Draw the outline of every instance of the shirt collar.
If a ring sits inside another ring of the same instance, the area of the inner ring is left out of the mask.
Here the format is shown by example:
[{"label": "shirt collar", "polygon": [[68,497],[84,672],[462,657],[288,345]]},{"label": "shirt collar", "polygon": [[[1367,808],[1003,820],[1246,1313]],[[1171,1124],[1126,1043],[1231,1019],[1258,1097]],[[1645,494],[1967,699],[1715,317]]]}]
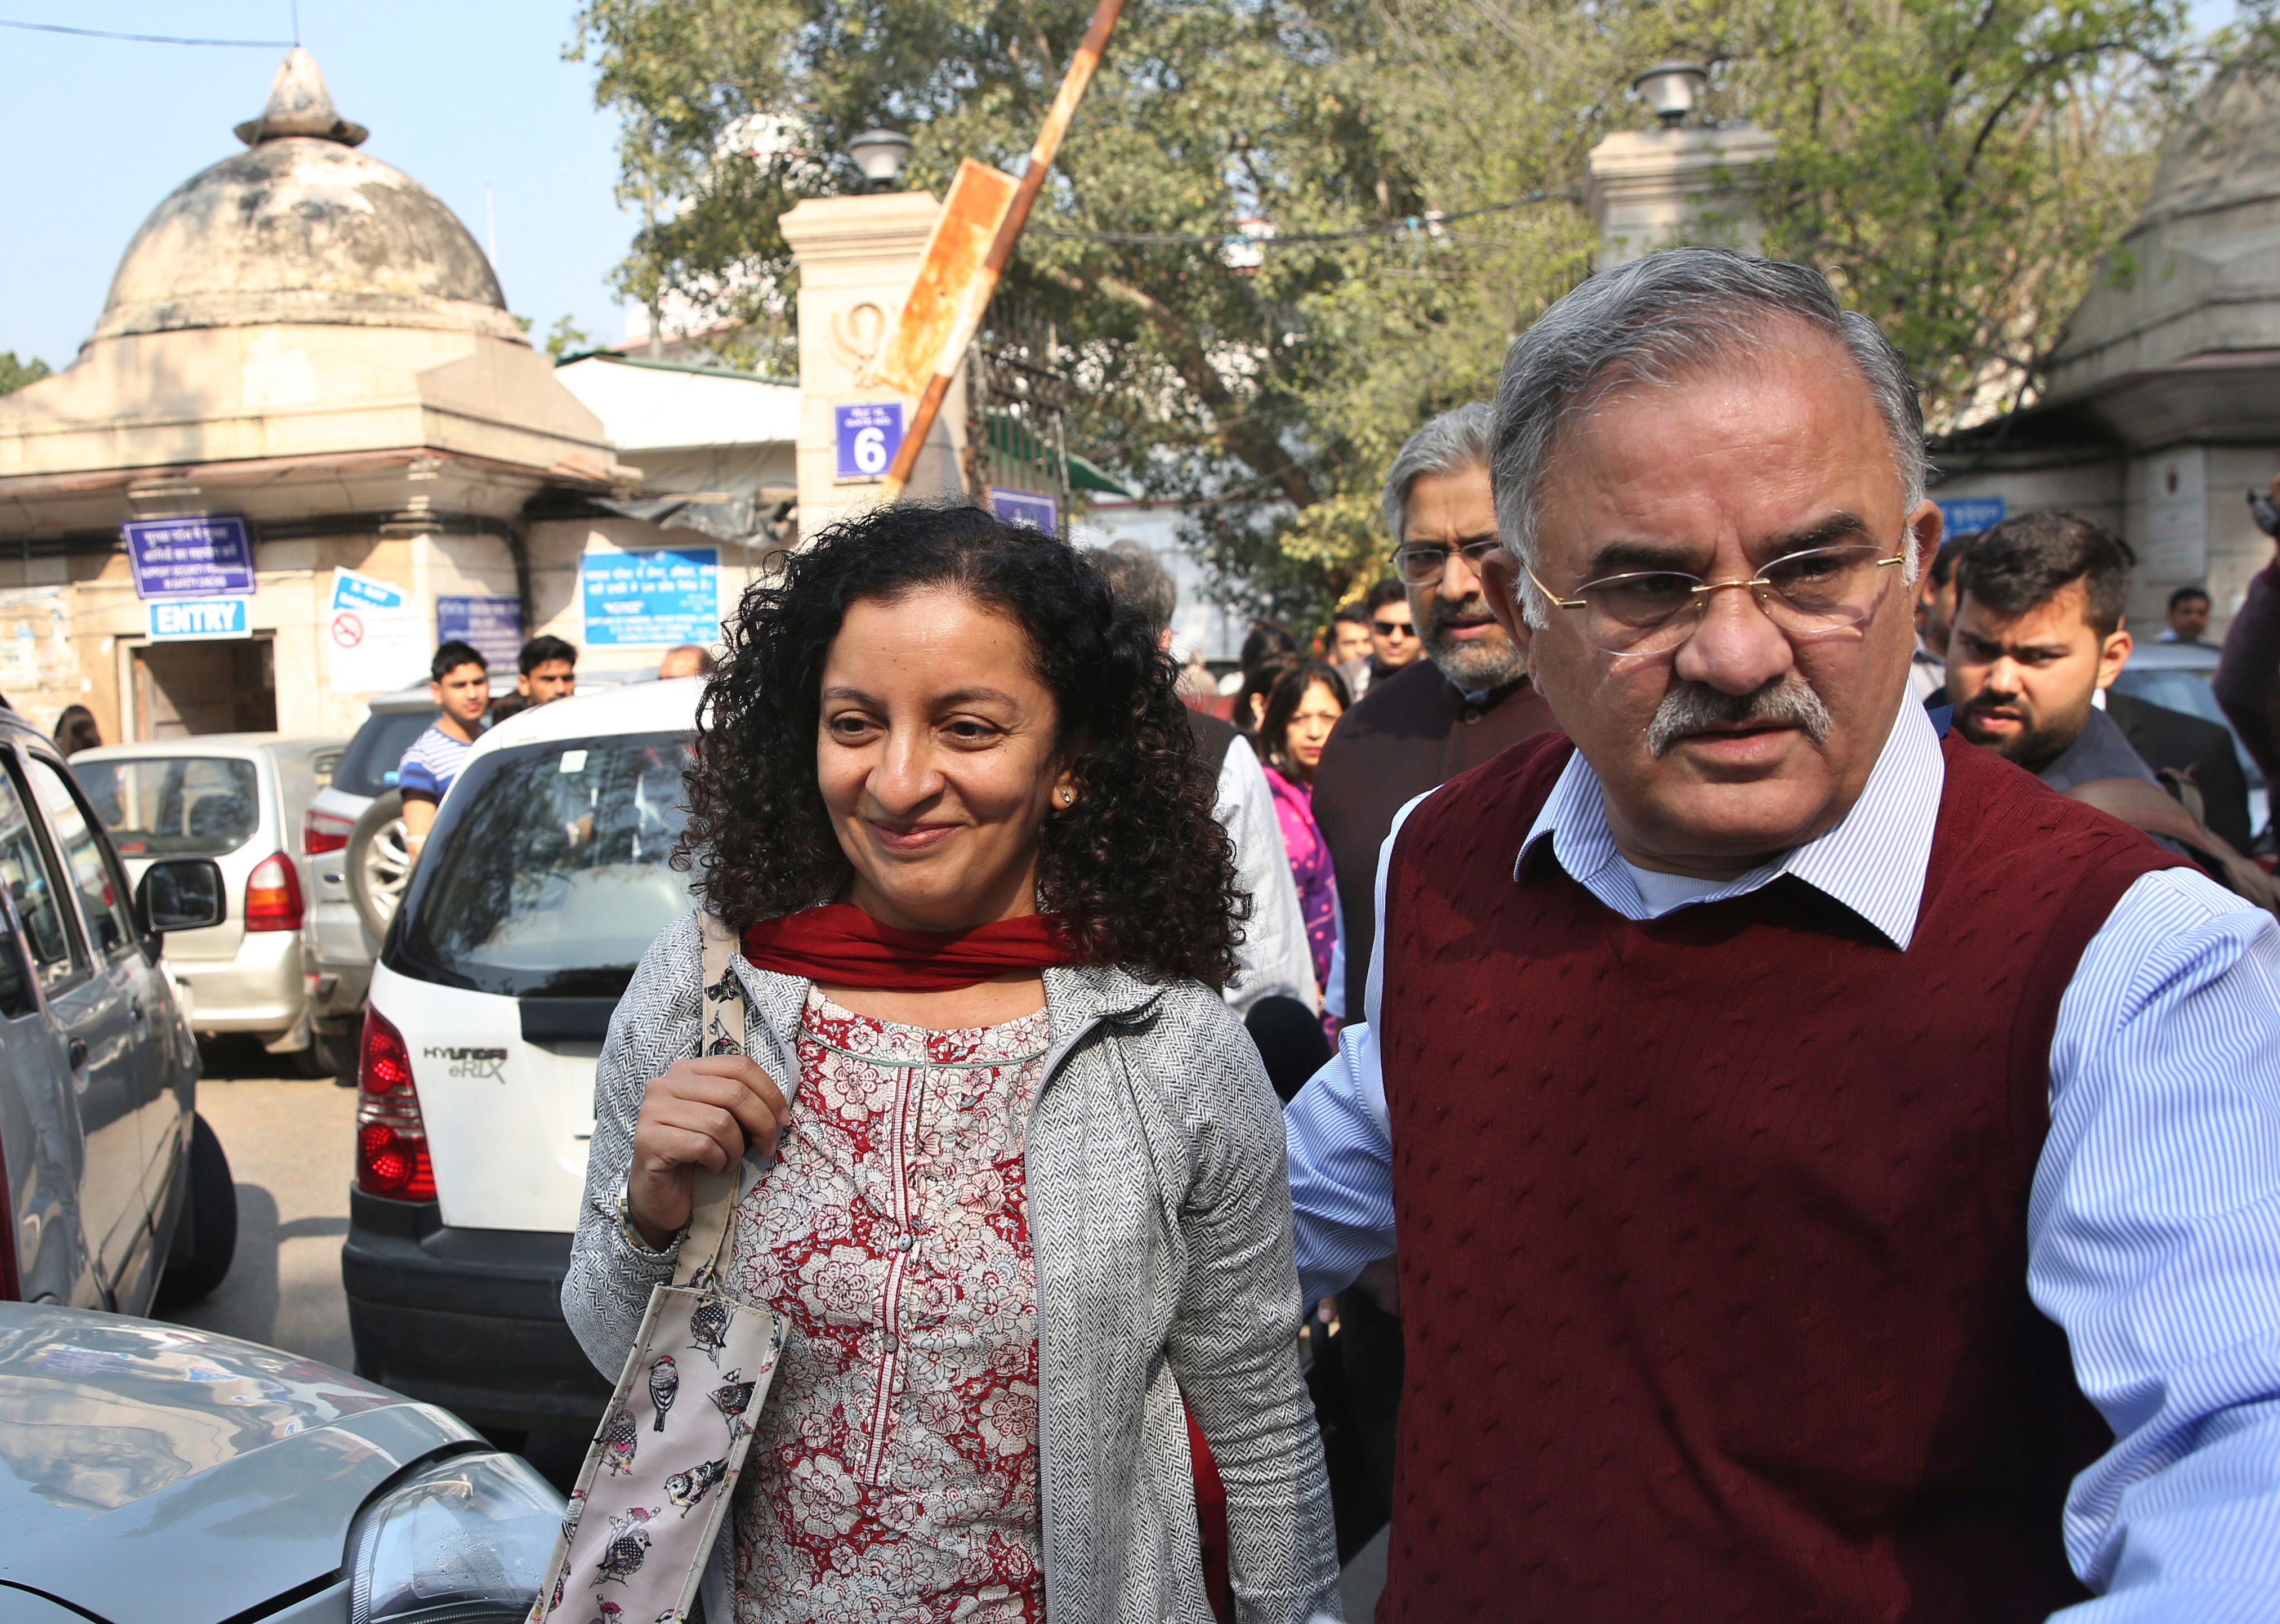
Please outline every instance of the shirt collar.
[{"label": "shirt collar", "polygon": [[[1787,874],[1809,885],[1858,915],[1899,950],[1908,947],[1919,912],[1944,779],[1944,761],[1937,732],[1921,704],[1904,702],[1858,801],[1831,830],[1681,907],[1697,906],[1748,894]],[[1521,847],[1519,861],[1546,835],[1558,864],[1609,908],[1633,920],[1647,919],[1650,912],[1609,831],[1599,781],[1579,750],[1571,756]]]}]

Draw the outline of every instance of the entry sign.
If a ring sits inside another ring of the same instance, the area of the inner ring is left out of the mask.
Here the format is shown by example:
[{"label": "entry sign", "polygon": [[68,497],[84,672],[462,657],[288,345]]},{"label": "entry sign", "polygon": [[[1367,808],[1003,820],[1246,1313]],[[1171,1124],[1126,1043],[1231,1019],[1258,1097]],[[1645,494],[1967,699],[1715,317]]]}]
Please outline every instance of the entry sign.
[{"label": "entry sign", "polygon": [[440,596],[436,599],[437,643],[458,640],[475,647],[495,668],[512,667],[517,662],[523,642],[521,609],[516,598],[472,595],[468,596]]},{"label": "entry sign", "polygon": [[2007,515],[2007,500],[1999,496],[1936,499],[1943,517],[1945,537],[1975,535],[2003,521]]},{"label": "entry sign", "polygon": [[150,602],[147,606],[149,636],[151,642],[165,642],[250,637],[249,597],[227,597],[201,600],[166,600]]},{"label": "entry sign", "polygon": [[209,517],[127,521],[122,527],[136,594],[145,599],[251,596],[257,589],[246,521],[240,516]]},{"label": "entry sign", "polygon": [[717,549],[588,553],[582,559],[584,636],[589,646],[660,646],[690,643],[709,645],[720,640],[720,629]]},{"label": "entry sign", "polygon": [[871,481],[883,478],[904,439],[903,410],[899,402],[836,406],[833,407],[836,450],[836,478],[842,481]]},{"label": "entry sign", "polygon": [[1051,496],[1014,489],[992,488],[990,492],[991,508],[995,516],[1009,524],[1028,525],[1051,535],[1058,533],[1058,504]]}]

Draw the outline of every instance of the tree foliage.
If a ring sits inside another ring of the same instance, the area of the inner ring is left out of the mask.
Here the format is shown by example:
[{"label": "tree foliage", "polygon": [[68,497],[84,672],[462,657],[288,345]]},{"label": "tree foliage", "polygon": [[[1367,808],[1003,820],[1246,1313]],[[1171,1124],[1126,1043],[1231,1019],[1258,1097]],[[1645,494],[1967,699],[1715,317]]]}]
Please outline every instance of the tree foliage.
[{"label": "tree foliage", "polygon": [[[1779,142],[1763,196],[1768,250],[1823,266],[1848,301],[1876,319],[1918,372],[1935,424],[1984,414],[2015,400],[2138,202],[2160,135],[2190,81],[2184,0],[1690,0],[1580,5],[1570,0],[1131,0],[1000,296],[1051,320],[1075,354],[1084,404],[1075,442],[1189,509],[1189,530],[1234,599],[1308,620],[1383,569],[1375,492],[1392,450],[1427,414],[1486,392],[1509,340],[1589,271],[1594,236],[1580,196],[1588,151],[1607,132],[1648,122],[1624,89],[1640,65],[1675,54],[1714,63],[1711,116],[1754,119]],[[1016,167],[1090,14],[1082,0],[589,0],[577,45],[598,62],[598,96],[622,114],[623,194],[652,215],[620,274],[625,292],[652,304],[670,294],[745,325],[749,345],[782,344],[797,289],[775,219],[801,197],[853,189],[846,138],[884,120],[914,137],[909,184],[940,189],[962,156]]]},{"label": "tree foliage", "polygon": [[52,371],[44,361],[37,358],[20,361],[16,353],[11,350],[0,353],[0,396],[4,396],[50,376]]}]

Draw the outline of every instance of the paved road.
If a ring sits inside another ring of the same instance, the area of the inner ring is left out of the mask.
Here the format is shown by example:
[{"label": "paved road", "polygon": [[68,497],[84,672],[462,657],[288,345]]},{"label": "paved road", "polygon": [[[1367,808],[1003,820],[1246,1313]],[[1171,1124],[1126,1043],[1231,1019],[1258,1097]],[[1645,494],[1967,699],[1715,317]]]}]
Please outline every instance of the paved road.
[{"label": "paved road", "polygon": [[353,1359],[340,1272],[340,1249],[348,1227],[348,1192],[352,1175],[355,1093],[327,1080],[311,1081],[269,1077],[277,1065],[253,1044],[214,1055],[199,1085],[198,1105],[228,1157],[238,1195],[240,1230],[234,1265],[222,1287],[209,1298],[160,1317],[265,1343],[350,1368]]}]

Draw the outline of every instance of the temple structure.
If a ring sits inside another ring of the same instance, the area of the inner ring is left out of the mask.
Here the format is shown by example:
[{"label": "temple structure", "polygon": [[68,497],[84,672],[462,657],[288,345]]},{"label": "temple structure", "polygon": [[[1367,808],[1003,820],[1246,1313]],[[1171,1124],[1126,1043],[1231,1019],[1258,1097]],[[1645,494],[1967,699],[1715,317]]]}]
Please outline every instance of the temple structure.
[{"label": "temple structure", "polygon": [[[527,343],[474,237],[420,183],[360,150],[367,132],[339,115],[313,60],[297,48],[280,66],[264,112],[235,129],[246,150],[197,173],[158,204],[126,250],[96,327],[68,369],[0,400],[0,694],[42,725],[70,703],[90,706],[107,740],[254,727],[346,734],[372,695],[423,681],[438,635],[464,631],[510,652],[526,633],[556,629],[582,643],[603,593],[622,634],[589,653],[594,666],[651,665],[681,623],[702,624],[743,584],[710,537],[597,505],[638,496],[639,469],[622,465],[600,419]],[[131,558],[123,527],[168,520],[157,538],[247,538],[251,581],[214,576],[224,595],[195,612],[164,600],[164,546]]]},{"label": "temple structure", "polygon": [[2068,323],[2049,365],[2045,391],[2030,407],[1952,437],[1934,449],[1941,478],[1933,493],[1948,510],[1952,530],[1975,530],[2004,515],[2051,507],[2077,511],[2122,533],[2139,558],[2129,615],[2144,635],[2160,626],[2167,594],[2180,585],[2203,585],[2212,593],[2220,636],[2253,574],[2272,557],[2272,542],[2254,527],[2245,500],[2280,468],[2280,73],[2266,65],[2227,68],[2194,104],[2165,146],[2151,195],[2138,218]]}]

